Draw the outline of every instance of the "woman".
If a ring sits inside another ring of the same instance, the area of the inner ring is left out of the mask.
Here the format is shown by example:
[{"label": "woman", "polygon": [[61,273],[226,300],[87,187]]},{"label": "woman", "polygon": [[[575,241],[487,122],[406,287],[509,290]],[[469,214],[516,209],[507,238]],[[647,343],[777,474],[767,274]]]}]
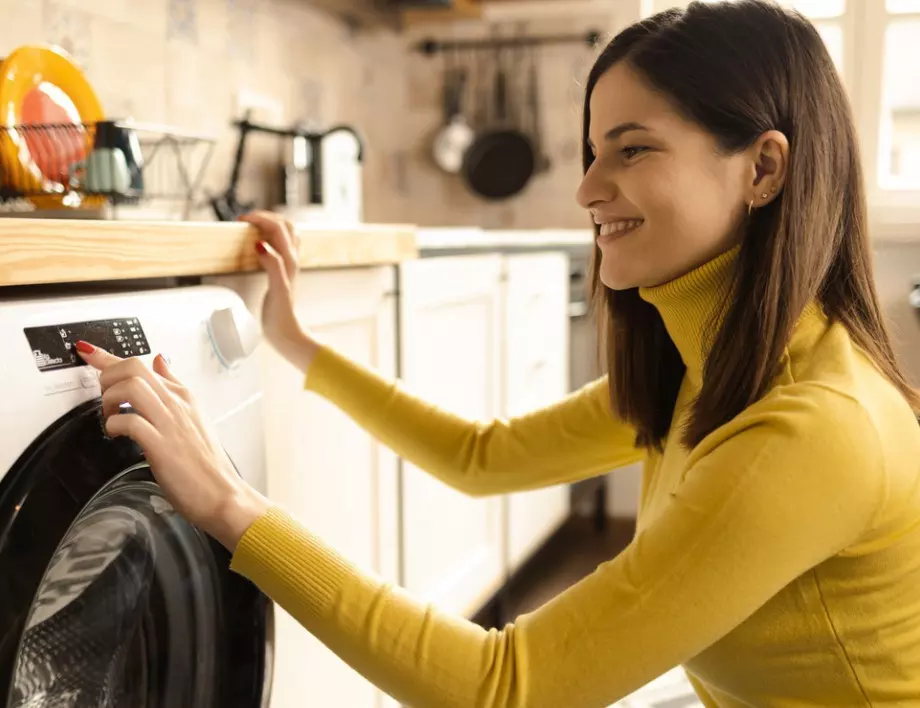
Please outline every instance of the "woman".
[{"label": "woman", "polygon": [[[584,478],[641,457],[646,458],[637,535],[624,552],[544,607],[497,632],[442,614],[359,570],[237,478],[186,392],[159,357],[152,370],[81,344],[87,362],[100,369],[108,432],[132,437],[142,446],[164,491],[186,517],[235,551],[232,568],[253,580],[323,642],[385,691],[413,706],[607,706],[678,664],[684,664],[705,706],[920,706],[920,400],[898,369],[872,283],[862,179],[853,123],[841,83],[817,33],[806,21],[769,3],[746,0],[665,12],[627,28],[604,49],[588,79],[584,119],[584,179],[577,194],[597,228],[596,291],[608,314],[609,376],[544,411],[479,426],[434,409],[317,343],[301,330],[291,306],[296,258],[289,229],[261,214],[245,219],[261,230],[260,259],[272,283],[262,311],[266,337],[307,375],[307,387],[331,400],[396,451],[471,494],[505,492]],[[141,415],[118,413],[127,400]]]}]

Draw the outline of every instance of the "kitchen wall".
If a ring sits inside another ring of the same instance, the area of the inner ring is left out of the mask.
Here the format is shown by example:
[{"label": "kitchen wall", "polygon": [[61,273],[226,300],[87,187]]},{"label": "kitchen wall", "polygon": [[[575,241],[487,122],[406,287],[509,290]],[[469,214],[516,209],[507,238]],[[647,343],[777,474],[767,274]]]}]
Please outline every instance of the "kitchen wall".
[{"label": "kitchen wall", "polygon": [[[458,177],[443,175],[430,158],[431,140],[442,120],[441,80],[442,60],[414,53],[413,45],[433,30],[438,37],[478,37],[494,30],[479,22],[420,28],[399,35],[385,30],[354,36],[343,24],[309,7],[307,0],[0,0],[0,57],[22,43],[50,42],[64,47],[83,66],[109,116],[176,125],[215,135],[220,141],[206,173],[205,188],[222,191],[229,177],[236,135],[229,124],[247,103],[257,105],[256,119],[279,123],[302,119],[320,126],[346,121],[359,127],[369,143],[365,165],[365,220],[380,222],[408,222],[426,225],[477,225],[496,228],[584,227],[586,218],[573,202],[580,175],[579,137],[582,83],[596,52],[583,45],[550,46],[541,51],[539,69],[544,146],[553,164],[549,171],[538,176],[521,196],[493,205],[472,196]],[[241,195],[271,205],[279,200],[278,168],[281,142],[268,136],[254,136],[246,148]],[[501,25],[501,32],[573,33],[595,28],[608,33],[632,20],[636,3],[617,0],[610,15],[534,20],[525,25]],[[210,210],[202,207],[192,215],[210,219]]]},{"label": "kitchen wall", "polygon": [[[581,43],[542,47],[539,54],[539,87],[543,145],[552,167],[535,178],[521,195],[498,203],[490,203],[476,197],[464,186],[461,177],[442,173],[431,160],[431,139],[443,121],[442,81],[443,57],[427,57],[411,50],[417,40],[431,36],[444,39],[480,37],[494,31],[533,35],[583,33],[592,28],[608,34],[630,21],[625,11],[614,11],[607,15],[533,20],[525,24],[503,23],[489,28],[480,23],[464,23],[437,32],[415,30],[402,37],[383,37],[366,41],[367,55],[380,57],[368,67],[368,110],[363,126],[375,153],[367,165],[366,200],[368,218],[384,221],[408,221],[427,226],[476,225],[488,228],[585,228],[586,216],[573,200],[581,175],[580,135],[584,80],[597,52]],[[521,82],[525,77],[518,73],[512,77]]]},{"label": "kitchen wall", "polygon": [[[174,125],[209,133],[220,139],[208,170],[206,184],[213,189],[223,189],[229,177],[235,134],[229,122],[240,113],[240,98],[260,106],[255,118],[274,122],[305,118],[321,124],[342,121],[361,124],[365,59],[344,25],[311,8],[301,0],[0,0],[0,57],[22,43],[51,42],[68,50],[85,70],[108,115]],[[248,147],[242,194],[273,200],[278,195],[277,172],[279,141],[257,135]]]}]

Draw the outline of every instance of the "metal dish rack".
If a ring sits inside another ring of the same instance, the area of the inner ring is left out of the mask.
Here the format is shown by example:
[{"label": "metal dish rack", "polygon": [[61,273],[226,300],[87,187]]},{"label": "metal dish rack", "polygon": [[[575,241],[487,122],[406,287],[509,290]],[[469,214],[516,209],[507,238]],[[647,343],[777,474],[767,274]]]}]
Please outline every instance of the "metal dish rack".
[{"label": "metal dish rack", "polygon": [[[205,172],[214,150],[216,138],[168,126],[121,121],[101,123],[39,124],[0,126],[0,212],[26,212],[46,210],[91,210],[106,205],[134,205],[152,200],[167,201],[181,207],[186,216],[197,198]],[[98,149],[97,134],[102,132],[102,126],[112,129],[122,143],[117,145],[126,156],[131,185],[115,190],[95,187],[87,176],[92,153]]]}]

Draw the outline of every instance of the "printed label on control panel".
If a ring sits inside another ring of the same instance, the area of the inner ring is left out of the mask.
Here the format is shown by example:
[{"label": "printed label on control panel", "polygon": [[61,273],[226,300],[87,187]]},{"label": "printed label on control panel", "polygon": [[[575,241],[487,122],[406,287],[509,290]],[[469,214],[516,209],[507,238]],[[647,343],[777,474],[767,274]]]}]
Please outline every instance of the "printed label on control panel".
[{"label": "printed label on control panel", "polygon": [[84,340],[121,357],[139,356],[150,353],[150,347],[138,318],[121,318],[25,328],[24,332],[30,345],[36,367],[43,372],[83,366],[84,362],[76,353],[74,346],[77,341]]}]

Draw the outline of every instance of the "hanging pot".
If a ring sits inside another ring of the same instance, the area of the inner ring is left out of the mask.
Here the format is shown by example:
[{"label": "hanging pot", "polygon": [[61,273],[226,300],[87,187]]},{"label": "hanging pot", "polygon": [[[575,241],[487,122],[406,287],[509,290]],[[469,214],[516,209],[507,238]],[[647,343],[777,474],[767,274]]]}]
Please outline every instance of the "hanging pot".
[{"label": "hanging pot", "polygon": [[468,186],[473,192],[487,199],[496,200],[506,199],[521,192],[533,176],[536,165],[536,156],[532,139],[509,119],[507,70],[498,55],[494,82],[495,121],[476,138],[465,155],[463,166],[463,175]]},{"label": "hanging pot", "polygon": [[542,135],[542,123],[540,114],[538,56],[538,47],[534,44],[529,53],[529,71],[528,100],[532,131],[532,136],[536,158],[536,172],[541,173],[549,170],[551,163],[545,152]]},{"label": "hanging pot", "polygon": [[456,174],[462,169],[464,157],[466,152],[475,139],[475,132],[468,122],[463,111],[463,99],[466,90],[467,72],[463,67],[458,66],[445,71],[444,82],[444,124],[437,133],[433,142],[433,157],[436,164],[444,171],[451,174]]}]

